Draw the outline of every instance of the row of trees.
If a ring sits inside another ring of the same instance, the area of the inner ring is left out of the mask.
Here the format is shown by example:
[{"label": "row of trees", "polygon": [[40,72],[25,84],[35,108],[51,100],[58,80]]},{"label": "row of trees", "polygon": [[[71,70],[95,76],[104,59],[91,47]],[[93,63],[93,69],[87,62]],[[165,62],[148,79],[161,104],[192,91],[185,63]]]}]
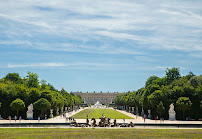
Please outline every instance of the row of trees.
[{"label": "row of trees", "polygon": [[153,118],[158,115],[162,115],[165,119],[168,119],[168,113],[169,107],[171,103],[174,103],[176,114],[176,118],[179,119],[184,119],[184,117],[189,117],[193,118],[197,120],[202,117],[202,81],[202,75],[198,76],[194,75],[191,71],[188,75],[181,77],[179,69],[174,67],[174,68],[166,70],[166,76],[162,78],[160,78],[156,76],[152,76],[148,78],[145,84],[145,87],[141,88],[136,91],[130,92],[117,96],[115,100],[115,104],[118,105],[123,106],[125,105],[129,107],[135,107],[137,106],[141,111],[141,107],[143,107],[145,111],[150,110],[152,111],[152,116]]},{"label": "row of trees", "polygon": [[60,112],[62,107],[71,107],[75,105],[79,106],[82,102],[82,98],[81,100],[80,96],[75,96],[71,93],[66,92],[63,88],[60,92],[56,89],[50,84],[43,80],[40,83],[38,77],[37,73],[28,72],[27,76],[22,78],[20,76],[18,73],[11,73],[7,74],[4,78],[0,79],[0,114],[1,114],[3,118],[7,118],[8,116],[12,116],[16,115],[16,112],[20,112],[20,115],[25,118],[26,118],[26,113],[28,105],[33,104],[34,104],[34,116],[35,118],[42,114],[43,117],[43,113],[46,112],[49,114],[49,110],[52,109],[54,110],[54,114],[56,114],[56,109],[60,107]]}]

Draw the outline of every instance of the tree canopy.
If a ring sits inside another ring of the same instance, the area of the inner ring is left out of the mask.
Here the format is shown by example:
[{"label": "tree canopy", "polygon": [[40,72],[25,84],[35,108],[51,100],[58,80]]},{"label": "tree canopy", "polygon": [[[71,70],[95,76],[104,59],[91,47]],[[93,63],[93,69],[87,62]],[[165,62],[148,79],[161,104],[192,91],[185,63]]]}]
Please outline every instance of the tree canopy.
[{"label": "tree canopy", "polygon": [[[161,78],[153,75],[147,79],[145,83],[145,87],[140,88],[136,91],[128,92],[124,94],[118,95],[115,99],[115,104],[119,106],[136,107],[137,107],[140,112],[142,108],[143,107],[145,111],[150,110],[151,110],[153,119],[158,113],[159,115],[163,114],[163,113],[160,113],[160,108],[165,108],[164,113],[164,118],[168,120],[168,113],[169,107],[171,103],[174,103],[175,107],[178,106],[181,99],[178,98],[182,97],[186,97],[189,101],[191,103],[186,104],[189,106],[187,110],[182,111],[182,109],[175,109],[176,113],[176,118],[179,119],[183,119],[182,117],[186,115],[197,120],[201,117],[202,117],[201,105],[202,101],[202,75],[196,76],[193,72],[189,72],[188,75],[182,76],[181,77],[180,72],[179,68],[175,68],[167,69],[166,72],[165,76]],[[189,105],[187,104],[191,104],[193,105]]]},{"label": "tree canopy", "polygon": [[[59,91],[52,85],[44,80],[39,81],[39,77],[36,73],[28,72],[26,77],[22,77],[17,73],[8,73],[4,78],[0,79],[0,100],[1,104],[0,111],[3,118],[7,118],[9,116],[13,116],[16,114],[13,110],[12,112],[10,106],[13,101],[19,98],[20,99],[24,102],[25,108],[26,108],[32,103],[34,103],[40,99],[43,98],[48,100],[50,104],[50,108],[55,110],[56,111],[57,107],[70,107],[74,105],[81,105],[82,101],[80,97],[79,96],[75,96],[69,93],[64,90]],[[21,111],[21,116],[25,118],[26,118],[26,109],[21,110],[22,109],[17,109]],[[35,119],[40,115],[37,115],[38,111],[42,111],[40,110],[36,111],[38,110],[34,111],[34,117]],[[14,108],[14,106],[12,103],[12,108]]]},{"label": "tree canopy", "polygon": [[182,97],[178,98],[178,100],[176,102],[176,106],[177,104],[178,109],[182,110],[183,114],[183,120],[184,118],[184,112],[189,109],[190,109],[190,108],[192,104],[189,98],[187,97]]},{"label": "tree canopy", "polygon": [[17,111],[17,115],[18,117],[18,113],[21,109],[22,111],[25,107],[25,105],[24,101],[18,98],[16,100],[12,101],[12,103],[10,105],[11,109],[12,109]]}]

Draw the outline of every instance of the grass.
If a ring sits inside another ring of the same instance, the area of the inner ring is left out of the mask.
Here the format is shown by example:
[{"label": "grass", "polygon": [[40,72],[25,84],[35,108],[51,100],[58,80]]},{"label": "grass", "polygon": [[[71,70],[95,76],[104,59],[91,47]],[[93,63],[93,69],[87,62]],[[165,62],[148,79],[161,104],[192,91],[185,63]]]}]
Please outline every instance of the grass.
[{"label": "grass", "polygon": [[105,109],[93,108],[89,108],[91,109],[86,109],[78,113],[73,116],[76,119],[86,119],[87,114],[89,119],[94,118],[98,119],[100,118],[102,114],[108,118],[109,117],[111,117],[111,119],[115,119],[113,118],[120,119],[124,119],[122,118],[129,119],[133,119],[133,118],[123,114],[119,112],[112,109]]},{"label": "grass", "polygon": [[201,138],[202,136],[202,129],[133,129],[95,129],[97,128],[92,129],[86,128],[74,129],[54,128],[0,128],[0,138],[4,139],[9,138],[25,139],[30,138],[39,138],[37,139],[44,138],[81,138],[79,139],[88,138],[139,138],[137,139],[145,138]]}]

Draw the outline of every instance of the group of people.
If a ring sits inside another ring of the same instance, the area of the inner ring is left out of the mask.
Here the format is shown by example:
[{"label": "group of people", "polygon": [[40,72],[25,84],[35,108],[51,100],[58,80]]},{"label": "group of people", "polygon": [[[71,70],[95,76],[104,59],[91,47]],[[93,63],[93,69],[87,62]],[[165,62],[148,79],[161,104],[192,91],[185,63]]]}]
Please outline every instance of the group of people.
[{"label": "group of people", "polygon": [[[7,116],[9,117],[7,118],[11,123],[12,117],[11,116]],[[19,122],[21,122],[22,118],[23,117],[19,116]],[[15,123],[17,119],[18,119],[16,115],[14,117]],[[0,114],[0,119],[3,119],[1,116]]]},{"label": "group of people", "polygon": [[74,117],[70,117],[66,116],[65,112],[62,116],[65,118],[65,119],[67,123],[69,119],[69,122],[74,121],[75,121]]},{"label": "group of people", "polygon": [[[111,121],[110,123],[111,119],[112,118],[107,118],[103,115],[102,114],[99,122],[99,125],[96,124],[96,120],[97,119],[93,118],[90,120],[93,121],[92,126],[94,127],[98,126],[103,127],[107,127],[105,126],[111,127]],[[91,126],[89,123],[88,115],[87,114],[86,123],[86,127]],[[115,117],[112,127],[113,126],[117,126],[116,119]]]}]

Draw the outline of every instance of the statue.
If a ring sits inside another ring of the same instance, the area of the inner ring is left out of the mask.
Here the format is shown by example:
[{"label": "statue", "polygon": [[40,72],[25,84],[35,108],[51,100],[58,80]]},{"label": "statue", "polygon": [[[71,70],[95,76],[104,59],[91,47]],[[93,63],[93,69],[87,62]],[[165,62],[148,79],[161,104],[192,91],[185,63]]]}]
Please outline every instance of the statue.
[{"label": "statue", "polygon": [[100,119],[99,126],[102,127],[106,127],[107,123],[106,122],[106,118],[103,114]]},{"label": "statue", "polygon": [[86,127],[90,126],[88,116],[86,119]]},{"label": "statue", "polygon": [[144,110],[142,106],[142,109],[141,116],[144,116]]},{"label": "statue", "polygon": [[116,118],[115,118],[113,123],[115,124],[112,126],[116,127],[117,125]]},{"label": "statue", "polygon": [[98,126],[96,124],[96,120],[97,119],[93,118],[90,120],[93,121],[92,126],[94,127]]},{"label": "statue", "polygon": [[79,127],[79,124],[75,121],[77,120],[75,120],[71,122],[71,126],[78,127]]},{"label": "statue", "polygon": [[169,116],[169,120],[173,120],[171,121],[176,120],[176,112],[174,111],[174,107],[173,102],[171,105],[170,103]]},{"label": "statue", "polygon": [[50,118],[53,118],[53,109],[50,109]]},{"label": "statue", "polygon": [[107,121],[107,125],[108,127],[112,124],[110,122],[111,118],[108,118]]},{"label": "statue", "polygon": [[148,110],[148,118],[151,119],[151,110]]},{"label": "statue", "polygon": [[132,112],[134,115],[135,110],[134,112],[134,107],[132,107]]},{"label": "statue", "polygon": [[27,115],[27,119],[31,119],[32,121],[33,117],[33,104],[30,104],[28,107]]},{"label": "statue", "polygon": [[127,123],[127,127],[134,127],[134,125],[131,121],[128,125]]}]

